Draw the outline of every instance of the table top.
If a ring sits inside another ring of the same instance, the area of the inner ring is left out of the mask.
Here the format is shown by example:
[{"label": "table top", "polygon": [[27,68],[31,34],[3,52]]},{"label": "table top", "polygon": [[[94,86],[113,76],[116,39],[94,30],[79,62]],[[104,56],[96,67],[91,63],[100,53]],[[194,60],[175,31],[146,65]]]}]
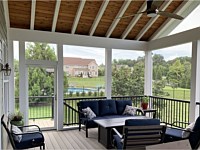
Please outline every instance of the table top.
[{"label": "table top", "polygon": [[101,126],[105,128],[114,127],[124,126],[125,124],[125,120],[130,119],[152,119],[152,118],[144,116],[128,116],[126,117],[119,118],[105,119],[101,119],[97,120],[99,119],[95,120],[94,118],[94,122]]}]

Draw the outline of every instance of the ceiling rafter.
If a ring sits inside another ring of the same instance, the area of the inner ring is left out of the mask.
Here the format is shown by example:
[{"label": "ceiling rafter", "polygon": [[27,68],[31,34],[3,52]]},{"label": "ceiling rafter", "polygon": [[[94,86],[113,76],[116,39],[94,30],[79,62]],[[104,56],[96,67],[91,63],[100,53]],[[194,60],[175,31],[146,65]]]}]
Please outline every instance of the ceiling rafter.
[{"label": "ceiling rafter", "polygon": [[102,17],[107,6],[109,2],[109,0],[104,0],[101,6],[95,19],[90,30],[89,34],[91,37],[94,33],[96,29],[98,24],[100,21],[100,20]]},{"label": "ceiling rafter", "polygon": [[79,7],[76,14],[75,20],[74,20],[71,33],[74,34],[78,25],[78,23],[80,19],[84,6],[86,2],[86,0],[81,0],[79,6]]},{"label": "ceiling rafter", "polygon": [[[116,18],[118,18],[122,16],[123,16],[123,15],[127,9],[131,2],[130,0],[126,1],[124,1],[124,2],[117,15],[116,14]],[[120,20],[121,19],[115,19],[112,23],[107,32],[106,35],[107,38],[110,37],[110,36],[117,25]]]},{"label": "ceiling rafter", "polygon": [[8,4],[8,0],[3,0],[4,14],[7,28],[10,28],[10,24],[9,11]]},{"label": "ceiling rafter", "polygon": [[[175,28],[173,27],[175,27],[182,22],[178,20],[175,20],[168,18],[156,31],[149,39],[149,40],[153,40],[157,38],[161,37],[162,34],[169,34],[169,33],[170,32]],[[179,6],[174,12],[174,13],[179,14],[180,14],[184,17],[186,16],[195,8],[196,8],[197,3],[196,5],[195,6],[194,1],[183,1],[181,5],[179,5]],[[169,26],[174,23],[175,24],[172,28],[171,26],[171,29],[170,29],[171,31],[169,31],[166,31],[169,30],[169,27]],[[194,5],[194,8],[193,7],[189,6],[192,4]],[[186,10],[190,11],[188,14],[186,11]],[[186,13],[184,16],[183,13],[186,12]],[[169,32],[167,33],[165,33],[163,32],[167,32],[165,31]],[[197,1],[198,4],[199,2]]]},{"label": "ceiling rafter", "polygon": [[[138,21],[142,15],[143,14],[139,14],[135,15],[135,16],[131,21],[123,33],[121,37],[121,39],[125,39],[135,25]],[[146,3],[145,1],[139,10],[138,13],[141,12],[145,11],[146,9]]]},{"label": "ceiling rafter", "polygon": [[56,3],[54,15],[53,19],[52,28],[52,32],[55,32],[56,27],[57,23],[58,16],[60,8],[61,0],[57,0]]},{"label": "ceiling rafter", "polygon": [[36,4],[36,0],[32,0],[31,5],[31,16],[30,29],[33,30],[34,30],[35,18]]},{"label": "ceiling rafter", "polygon": [[[155,17],[151,18],[148,22],[139,33],[136,37],[135,40],[140,40],[142,37],[148,30],[159,17],[159,15],[158,15]],[[172,1],[170,0],[169,1],[165,1],[161,6],[159,9],[159,10],[163,11],[169,6]]]}]

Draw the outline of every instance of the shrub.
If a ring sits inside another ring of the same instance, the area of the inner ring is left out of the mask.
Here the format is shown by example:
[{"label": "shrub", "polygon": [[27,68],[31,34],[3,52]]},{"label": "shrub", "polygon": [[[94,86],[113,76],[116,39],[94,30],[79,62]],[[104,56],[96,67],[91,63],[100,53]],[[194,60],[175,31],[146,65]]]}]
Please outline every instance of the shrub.
[{"label": "shrub", "polygon": [[73,96],[73,92],[71,90],[69,93],[69,97],[72,97]]},{"label": "shrub", "polygon": [[92,96],[92,92],[90,90],[88,93],[88,96]]},{"label": "shrub", "polygon": [[104,92],[102,91],[100,91],[100,96],[104,96]]},{"label": "shrub", "polygon": [[97,92],[95,90],[94,94],[95,98],[97,96]]},{"label": "shrub", "polygon": [[76,95],[78,98],[80,95],[80,94],[77,90]]}]

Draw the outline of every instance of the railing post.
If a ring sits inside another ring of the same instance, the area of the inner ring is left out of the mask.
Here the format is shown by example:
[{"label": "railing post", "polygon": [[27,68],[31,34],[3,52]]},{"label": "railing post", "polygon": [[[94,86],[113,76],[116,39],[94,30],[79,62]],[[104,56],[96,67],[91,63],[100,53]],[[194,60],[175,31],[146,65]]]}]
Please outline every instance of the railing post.
[{"label": "railing post", "polygon": [[52,119],[54,119],[54,96],[52,96],[52,106],[51,104],[52,108]]}]

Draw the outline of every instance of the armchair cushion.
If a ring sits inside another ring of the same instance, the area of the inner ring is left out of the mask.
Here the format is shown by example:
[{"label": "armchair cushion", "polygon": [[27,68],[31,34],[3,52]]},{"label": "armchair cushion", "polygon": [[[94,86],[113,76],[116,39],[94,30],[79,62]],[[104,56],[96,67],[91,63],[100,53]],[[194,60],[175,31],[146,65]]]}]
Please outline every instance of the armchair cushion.
[{"label": "armchair cushion", "polygon": [[82,109],[82,110],[84,114],[87,118],[92,119],[92,118],[96,117],[96,114],[92,111],[90,107],[86,107],[88,108]]},{"label": "armchair cushion", "polygon": [[132,106],[126,105],[125,109],[123,113],[123,115],[129,115],[134,116],[136,113],[137,108]]},{"label": "armchair cushion", "polygon": [[117,135],[113,135],[113,138],[114,144],[117,148],[118,149],[123,149],[123,143],[121,138]]},{"label": "armchair cushion", "polygon": [[22,139],[20,143],[17,143],[15,142],[16,147],[19,149],[24,149],[37,146],[37,145],[41,145],[41,143],[44,143],[44,139],[43,135],[39,132],[34,132],[36,133],[31,134],[33,133],[27,134],[23,134]]},{"label": "armchair cushion", "polygon": [[100,100],[99,103],[99,110],[102,110],[100,112],[100,116],[111,115],[116,115],[117,113],[116,105],[115,100]]},{"label": "armchair cushion", "polygon": [[187,126],[182,132],[182,138],[188,138],[190,134],[191,131],[192,133],[195,123],[196,122],[193,122]]},{"label": "armchair cushion", "polygon": [[17,126],[13,125],[12,126],[11,129],[13,134],[14,133],[13,135],[13,139],[17,142],[19,143],[22,139],[22,134],[21,136],[22,132]]},{"label": "armchair cushion", "polygon": [[122,115],[125,109],[126,105],[132,106],[132,101],[130,100],[116,100],[116,104],[117,112],[118,115]]},{"label": "armchair cushion", "polygon": [[158,119],[129,119],[125,121],[125,125],[128,126],[136,126],[151,125],[160,125],[160,120]]}]

